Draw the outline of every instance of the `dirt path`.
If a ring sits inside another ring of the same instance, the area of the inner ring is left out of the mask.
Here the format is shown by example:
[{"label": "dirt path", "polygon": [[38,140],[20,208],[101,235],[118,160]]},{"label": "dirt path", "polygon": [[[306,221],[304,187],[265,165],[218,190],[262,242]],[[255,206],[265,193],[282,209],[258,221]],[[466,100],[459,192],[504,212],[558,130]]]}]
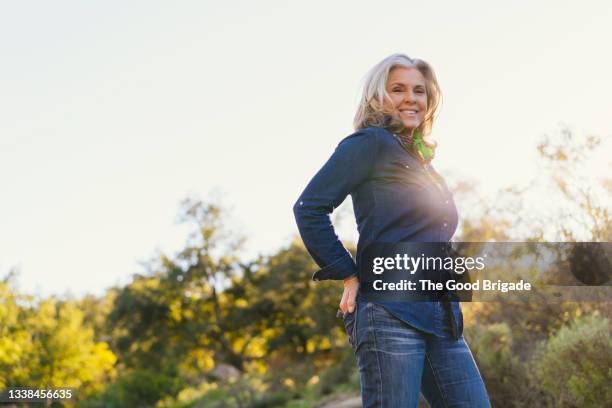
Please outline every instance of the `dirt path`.
[{"label": "dirt path", "polygon": [[318,405],[314,408],[362,408],[361,398],[360,396],[348,395],[341,395],[335,397],[331,400],[327,401],[320,405]]}]

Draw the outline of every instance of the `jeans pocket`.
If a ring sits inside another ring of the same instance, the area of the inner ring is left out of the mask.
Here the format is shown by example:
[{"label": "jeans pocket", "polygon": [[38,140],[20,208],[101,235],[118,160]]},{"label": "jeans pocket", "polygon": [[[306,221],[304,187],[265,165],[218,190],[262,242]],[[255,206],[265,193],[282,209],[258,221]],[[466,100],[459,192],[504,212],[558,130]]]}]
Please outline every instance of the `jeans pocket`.
[{"label": "jeans pocket", "polygon": [[357,307],[355,307],[354,311],[345,315],[343,319],[345,331],[348,337],[348,338],[350,344],[354,349],[355,345],[356,327],[356,323]]}]

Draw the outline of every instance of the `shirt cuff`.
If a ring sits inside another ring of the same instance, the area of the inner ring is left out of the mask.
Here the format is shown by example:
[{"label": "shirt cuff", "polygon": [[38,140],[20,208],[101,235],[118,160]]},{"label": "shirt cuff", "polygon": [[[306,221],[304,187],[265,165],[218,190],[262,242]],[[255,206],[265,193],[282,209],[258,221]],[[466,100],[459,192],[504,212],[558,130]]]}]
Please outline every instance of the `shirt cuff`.
[{"label": "shirt cuff", "polygon": [[313,281],[332,280],[341,280],[353,276],[358,275],[358,271],[354,262],[350,255],[347,253],[346,255],[332,263],[317,271],[313,274],[312,279]]}]

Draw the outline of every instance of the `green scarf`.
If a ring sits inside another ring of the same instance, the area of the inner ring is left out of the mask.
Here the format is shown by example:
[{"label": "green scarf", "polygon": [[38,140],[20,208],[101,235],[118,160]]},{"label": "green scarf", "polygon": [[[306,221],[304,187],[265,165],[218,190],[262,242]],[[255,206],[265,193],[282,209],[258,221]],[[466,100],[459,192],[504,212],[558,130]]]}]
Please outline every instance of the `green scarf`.
[{"label": "green scarf", "polygon": [[430,161],[433,156],[433,152],[431,148],[430,148],[423,142],[422,135],[420,132],[416,131],[414,133],[413,141],[414,145],[421,156],[425,161]]}]

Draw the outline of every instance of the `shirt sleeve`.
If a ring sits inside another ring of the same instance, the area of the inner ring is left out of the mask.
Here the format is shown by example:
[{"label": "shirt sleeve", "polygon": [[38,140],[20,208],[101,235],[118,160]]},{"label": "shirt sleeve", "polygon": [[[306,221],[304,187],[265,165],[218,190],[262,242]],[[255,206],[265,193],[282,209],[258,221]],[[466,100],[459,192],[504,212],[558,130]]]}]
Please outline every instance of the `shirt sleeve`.
[{"label": "shirt sleeve", "polygon": [[306,248],[317,264],[321,268],[313,274],[313,281],[328,280],[341,280],[357,274],[358,270],[350,254],[339,240],[331,222],[330,215],[358,185],[365,181],[371,173],[377,150],[377,138],[375,133],[359,131],[341,141],[330,158],[316,174],[309,183],[294,205],[293,209],[299,232]]}]

